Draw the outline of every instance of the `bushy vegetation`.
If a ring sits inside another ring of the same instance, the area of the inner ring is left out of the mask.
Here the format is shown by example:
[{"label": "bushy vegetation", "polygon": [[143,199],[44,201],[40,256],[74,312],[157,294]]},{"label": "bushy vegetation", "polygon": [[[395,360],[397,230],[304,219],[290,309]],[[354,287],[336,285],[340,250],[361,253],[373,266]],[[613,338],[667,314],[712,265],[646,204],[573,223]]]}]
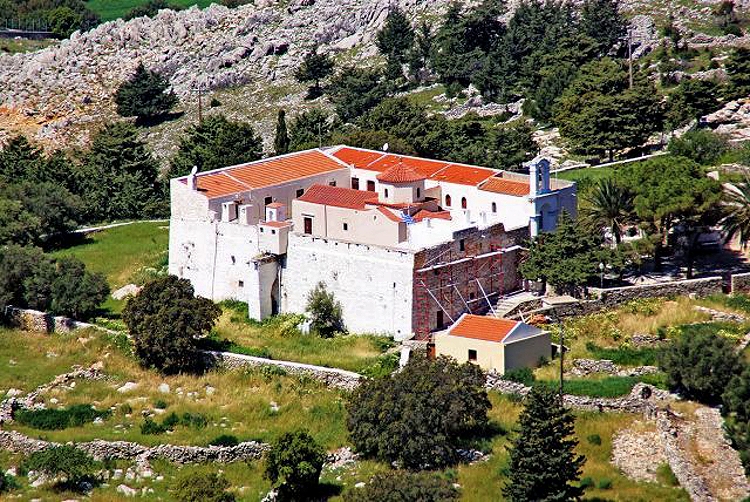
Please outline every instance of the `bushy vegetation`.
[{"label": "bushy vegetation", "polygon": [[325,284],[321,282],[308,294],[306,310],[309,314],[311,319],[311,331],[324,338],[328,338],[345,330],[343,322],[341,304],[335,299],[333,294],[327,291]]},{"label": "bushy vegetation", "polygon": [[111,415],[111,410],[98,411],[92,405],[86,404],[79,404],[59,409],[23,409],[18,411],[14,416],[15,420],[22,424],[36,429],[45,430],[59,430],[71,427],[79,427],[98,418],[105,419]]},{"label": "bushy vegetation", "polygon": [[294,501],[310,497],[317,489],[322,468],[327,456],[324,448],[320,445],[305,431],[286,432],[273,442],[270,450],[266,455],[265,477],[270,480],[278,490],[279,501]]},{"label": "bushy vegetation", "polygon": [[427,502],[448,502],[458,500],[459,492],[453,485],[451,481],[433,473],[424,472],[414,473],[406,471],[393,471],[375,475],[363,488],[350,490],[344,494],[344,502],[408,502],[412,501]]},{"label": "bushy vegetation", "polygon": [[85,30],[99,24],[99,17],[87,7],[86,1],[80,0],[2,0],[0,4],[0,25],[25,30],[49,30],[57,37],[66,39],[74,30]]},{"label": "bushy vegetation", "polygon": [[155,280],[148,284],[134,297],[129,300],[123,312],[123,319],[127,325],[133,339],[135,354],[142,366],[156,369],[165,373],[173,373],[196,370],[201,367],[201,357],[199,353],[198,340],[207,335],[214,325],[221,312],[220,308],[210,300],[200,297],[195,297],[193,288],[189,281],[172,276],[169,276]]},{"label": "bushy vegetation", "polygon": [[232,502],[236,499],[233,494],[227,491],[231,486],[228,480],[220,474],[209,472],[192,472],[180,475],[173,484],[170,491],[175,500],[179,502]]},{"label": "bushy vegetation", "polygon": [[356,449],[365,456],[388,462],[396,462],[404,468],[412,470],[440,468],[458,462],[456,450],[463,440],[483,430],[488,424],[487,413],[491,406],[484,387],[484,374],[477,366],[470,364],[461,365],[446,357],[430,360],[423,357],[414,357],[401,372],[366,381],[354,391],[347,405],[347,426],[351,440]]},{"label": "bushy vegetation", "polygon": [[54,479],[60,477],[63,479],[55,483],[57,488],[79,491],[82,482],[91,482],[96,480],[96,476],[101,464],[84,452],[73,446],[65,445],[56,446],[32,453],[27,459],[23,461],[20,467],[21,472],[35,471],[46,475]]},{"label": "bushy vegetation", "polygon": [[118,88],[115,94],[114,99],[117,106],[117,113],[124,117],[136,117],[142,123],[164,115],[170,111],[179,101],[175,93],[169,90],[169,81],[156,72],[146,69],[144,65],[140,63],[131,77],[123,82]]}]

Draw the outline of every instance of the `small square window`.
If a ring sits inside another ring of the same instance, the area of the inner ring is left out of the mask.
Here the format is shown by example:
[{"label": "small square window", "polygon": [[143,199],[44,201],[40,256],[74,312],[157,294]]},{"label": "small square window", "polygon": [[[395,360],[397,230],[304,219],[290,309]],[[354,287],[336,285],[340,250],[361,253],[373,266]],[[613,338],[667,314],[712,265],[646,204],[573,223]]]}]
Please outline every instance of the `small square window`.
[{"label": "small square window", "polygon": [[273,230],[272,228],[271,232],[274,236],[276,234],[276,230],[274,228]]},{"label": "small square window", "polygon": [[468,352],[468,360],[472,362],[476,362],[477,360],[477,351],[473,349],[469,349]]},{"label": "small square window", "polygon": [[351,180],[351,188],[354,189],[358,190],[359,188],[359,178],[355,177],[352,177]]},{"label": "small square window", "polygon": [[242,288],[243,286],[244,288],[244,281],[240,280],[238,282],[238,287]]},{"label": "small square window", "polygon": [[297,189],[296,192],[296,196],[297,198],[301,197],[304,193],[304,189]]},{"label": "small square window", "polygon": [[260,228],[260,232],[263,233],[264,231],[264,227],[261,226]]},{"label": "small square window", "polygon": [[344,231],[348,231],[348,223],[343,223],[343,229]]},{"label": "small square window", "polygon": [[236,259],[234,255],[232,255],[231,258],[232,264],[235,264],[236,263]]},{"label": "small square window", "polygon": [[465,241],[466,240],[462,239],[459,241],[459,245],[460,251],[465,251]]},{"label": "small square window", "polygon": [[335,180],[330,182],[329,181],[329,185],[333,187],[336,187],[337,184]]},{"label": "small square window", "polygon": [[273,198],[270,196],[266,197],[265,196],[264,203],[266,205],[268,205],[272,203],[273,202]]},{"label": "small square window", "polygon": [[386,198],[389,197],[389,190],[387,188],[384,190],[384,194]]}]

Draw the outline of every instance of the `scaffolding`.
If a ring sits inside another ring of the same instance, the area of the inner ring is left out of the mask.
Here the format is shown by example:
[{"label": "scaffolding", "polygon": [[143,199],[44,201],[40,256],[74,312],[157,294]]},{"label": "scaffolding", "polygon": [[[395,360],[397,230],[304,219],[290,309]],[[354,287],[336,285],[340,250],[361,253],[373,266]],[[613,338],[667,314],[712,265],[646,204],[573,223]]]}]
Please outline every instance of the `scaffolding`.
[{"label": "scaffolding", "polygon": [[415,319],[414,332],[417,340],[429,340],[433,324],[438,331],[447,323],[454,323],[463,313],[482,314],[488,311],[494,313],[494,304],[499,296],[503,294],[504,284],[502,256],[505,251],[492,244],[489,251],[479,254],[457,253],[452,248],[439,255],[414,272],[414,307]]}]

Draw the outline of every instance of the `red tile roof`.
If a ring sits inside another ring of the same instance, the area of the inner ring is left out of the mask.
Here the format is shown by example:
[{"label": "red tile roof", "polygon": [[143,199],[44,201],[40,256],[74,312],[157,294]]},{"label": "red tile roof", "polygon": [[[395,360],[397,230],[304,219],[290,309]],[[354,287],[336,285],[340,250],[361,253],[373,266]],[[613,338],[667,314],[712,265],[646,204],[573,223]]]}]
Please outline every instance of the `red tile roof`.
[{"label": "red tile roof", "polygon": [[416,213],[413,217],[415,221],[419,222],[426,218],[435,218],[448,220],[452,219],[449,211],[430,211],[423,209]]},{"label": "red tile roof", "polygon": [[376,176],[376,180],[387,183],[411,183],[421,181],[428,177],[422,174],[407,164],[400,162],[399,163]]},{"label": "red tile roof", "polygon": [[404,220],[395,214],[391,211],[383,207],[377,207],[377,210],[385,216],[392,221],[400,223],[404,223]]},{"label": "red tile roof", "polygon": [[275,221],[271,221],[261,222],[260,225],[272,227],[277,228],[281,228],[289,226],[292,224],[291,221]]},{"label": "red tile roof", "polygon": [[492,177],[479,187],[481,190],[520,197],[529,195],[530,190],[529,188],[529,184],[521,181],[509,180],[497,177]]},{"label": "red tile roof", "polygon": [[316,184],[311,186],[298,200],[318,204],[354,209],[365,209],[366,203],[373,201],[377,199],[377,193],[341,187],[335,187],[327,185],[320,185]]},{"label": "red tile roof", "polygon": [[438,181],[476,186],[479,183],[496,174],[495,170],[475,166],[394,154],[343,146],[331,152],[333,156],[356,168],[380,172],[384,172],[401,163],[406,165],[430,179]]},{"label": "red tile roof", "polygon": [[448,331],[450,335],[487,341],[500,342],[518,326],[521,322],[487,316],[482,316],[465,314]]},{"label": "red tile roof", "polygon": [[[308,150],[287,155],[265,159],[250,163],[225,168],[205,173],[198,173],[197,180],[198,190],[202,192],[209,198],[215,198],[301,179],[310,176],[347,168],[342,163],[319,150]],[[182,178],[182,182],[187,184],[187,178]]]}]

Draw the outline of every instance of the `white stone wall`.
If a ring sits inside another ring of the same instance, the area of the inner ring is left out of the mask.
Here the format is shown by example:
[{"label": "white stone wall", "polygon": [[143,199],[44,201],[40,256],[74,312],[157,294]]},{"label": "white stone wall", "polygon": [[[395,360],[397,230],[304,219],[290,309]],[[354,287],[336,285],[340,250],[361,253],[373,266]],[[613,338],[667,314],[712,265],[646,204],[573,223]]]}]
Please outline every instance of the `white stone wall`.
[{"label": "white stone wall", "polygon": [[[277,281],[279,271],[277,259],[269,256],[255,261],[253,265],[253,270],[249,275],[249,280],[246,284],[248,310],[248,314],[251,319],[262,320],[279,312],[274,312],[274,300],[278,300],[278,285]],[[277,308],[281,307],[277,302]]]},{"label": "white stone wall", "polygon": [[321,280],[342,304],[344,321],[348,330],[359,333],[372,332],[393,335],[397,340],[409,337],[412,331],[413,272],[414,255],[410,252],[395,251],[373,246],[350,244],[291,233],[286,265],[282,273],[282,311],[304,313],[308,294]]}]

